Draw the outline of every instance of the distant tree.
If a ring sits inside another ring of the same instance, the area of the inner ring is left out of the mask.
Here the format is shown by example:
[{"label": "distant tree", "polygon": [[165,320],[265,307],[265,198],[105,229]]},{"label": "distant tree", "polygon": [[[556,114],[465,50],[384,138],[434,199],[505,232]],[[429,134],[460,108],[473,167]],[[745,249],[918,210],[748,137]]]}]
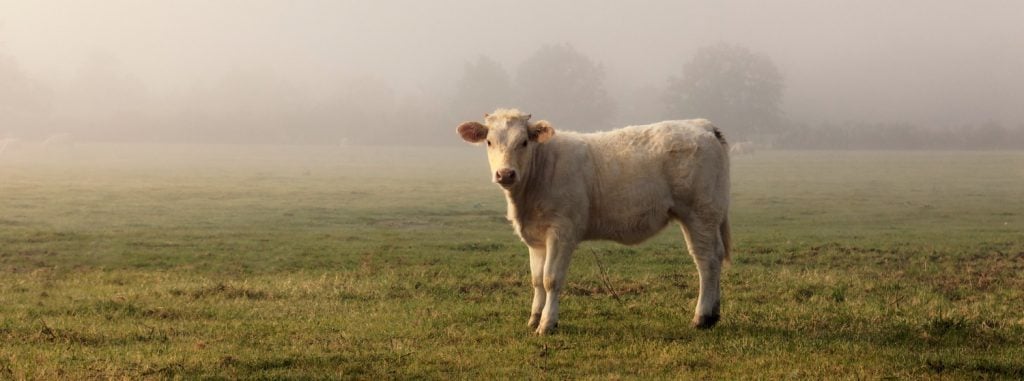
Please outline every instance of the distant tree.
[{"label": "distant tree", "polygon": [[23,136],[37,132],[35,127],[40,123],[47,108],[46,102],[48,93],[40,84],[27,76],[13,58],[0,52],[0,139],[6,135]]},{"label": "distant tree", "polygon": [[608,127],[614,113],[614,101],[608,96],[605,86],[605,75],[602,67],[568,44],[544,45],[519,66],[516,77],[520,107],[526,112],[551,121],[556,127],[561,126],[572,129],[591,130]]},{"label": "distant tree", "polygon": [[489,112],[499,107],[513,107],[516,97],[508,74],[499,62],[485,56],[480,56],[475,62],[467,62],[464,66],[463,73],[456,85],[455,93],[451,101],[450,109],[453,120],[458,121],[473,119],[479,119],[483,113]]},{"label": "distant tree", "polygon": [[55,112],[61,124],[55,132],[72,132],[80,139],[113,140],[134,140],[150,132],[151,115],[154,104],[150,100],[149,92],[143,82],[128,71],[119,58],[110,52],[93,51],[78,69],[74,78],[56,91],[60,108]]},{"label": "distant tree", "polygon": [[[303,139],[309,143],[322,144],[367,145],[405,145],[450,144],[460,141],[454,131],[457,123],[445,118],[451,118],[447,110],[449,99],[438,99],[433,92],[421,92],[403,93],[395,90],[382,78],[371,76],[363,76],[346,80],[339,84],[336,91],[325,99],[318,101],[304,120],[308,121],[307,136]],[[479,119],[485,111],[480,111],[474,119]]]},{"label": "distant tree", "polygon": [[308,125],[309,106],[308,95],[299,87],[292,84],[271,69],[247,67],[231,71],[215,81],[211,81],[195,87],[183,96],[178,109],[170,114],[176,120],[169,128],[177,134],[170,139],[189,141],[264,143],[293,143],[299,141]]},{"label": "distant tree", "polygon": [[618,101],[617,116],[618,125],[640,124],[653,123],[671,118],[666,116],[664,105],[662,101],[665,91],[663,86],[644,85],[621,93]]},{"label": "distant tree", "polygon": [[1011,131],[1011,138],[1009,143],[1010,147],[1018,149],[1024,149],[1024,123],[1022,123],[1017,125],[1017,127]]},{"label": "distant tree", "polygon": [[993,121],[988,121],[972,129],[970,132],[972,138],[970,143],[971,148],[981,149],[988,148],[1004,148],[1012,144],[1012,132],[997,122]]},{"label": "distant tree", "polygon": [[402,139],[402,135],[399,131],[399,114],[400,99],[399,94],[384,81],[378,78],[370,77],[363,77],[346,82],[332,103],[335,105],[331,120],[341,138],[353,143],[364,144],[394,144]]},{"label": "distant tree", "polygon": [[0,114],[7,114],[12,112],[23,106],[25,101],[24,94],[29,91],[30,83],[13,59],[1,53],[0,54]]},{"label": "distant tree", "polygon": [[747,139],[754,135],[777,133],[781,125],[782,113],[780,108],[783,96],[784,80],[778,68],[769,58],[738,45],[720,44],[700,48],[692,59],[683,66],[681,78],[670,78],[665,98],[667,111],[673,118],[707,118],[727,130],[732,135]]}]

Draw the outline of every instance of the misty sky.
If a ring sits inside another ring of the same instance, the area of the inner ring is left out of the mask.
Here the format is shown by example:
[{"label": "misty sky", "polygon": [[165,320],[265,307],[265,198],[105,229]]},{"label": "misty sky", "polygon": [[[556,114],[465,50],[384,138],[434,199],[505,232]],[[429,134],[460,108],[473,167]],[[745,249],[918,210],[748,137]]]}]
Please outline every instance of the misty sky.
[{"label": "misty sky", "polygon": [[785,110],[791,117],[809,122],[858,120],[942,124],[972,123],[987,119],[1015,125],[1024,122],[1024,2],[1020,1],[502,1],[232,1],[166,0],[40,1],[0,0],[0,53],[13,58],[22,70],[35,78],[57,83],[70,80],[82,68],[98,60],[140,80],[153,93],[175,93],[238,69],[272,72],[299,86],[314,88],[333,85],[339,78],[376,77],[404,92],[425,96],[450,89],[465,62],[483,54],[498,60],[511,72],[542,44],[567,42],[604,65],[612,95],[652,85],[662,86],[667,77],[680,74],[682,64],[701,46],[723,42],[740,44],[773,58],[786,76]]}]

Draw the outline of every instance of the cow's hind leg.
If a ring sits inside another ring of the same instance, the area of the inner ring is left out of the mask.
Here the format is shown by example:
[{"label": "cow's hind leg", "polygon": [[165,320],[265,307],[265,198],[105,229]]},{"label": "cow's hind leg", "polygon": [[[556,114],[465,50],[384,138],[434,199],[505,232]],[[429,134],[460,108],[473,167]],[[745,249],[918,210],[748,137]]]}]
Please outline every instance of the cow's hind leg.
[{"label": "cow's hind leg", "polygon": [[544,267],[546,255],[546,248],[536,248],[530,247],[529,250],[530,257],[531,283],[534,292],[530,317],[528,321],[528,326],[532,329],[536,329],[539,325],[546,300],[546,291],[544,285]]},{"label": "cow's hind leg", "polygon": [[720,279],[722,266],[725,255],[725,249],[720,232],[720,222],[710,218],[702,219],[694,215],[683,217],[680,222],[687,244],[688,249],[698,269],[700,280],[699,296],[692,324],[698,328],[711,328],[720,320]]}]

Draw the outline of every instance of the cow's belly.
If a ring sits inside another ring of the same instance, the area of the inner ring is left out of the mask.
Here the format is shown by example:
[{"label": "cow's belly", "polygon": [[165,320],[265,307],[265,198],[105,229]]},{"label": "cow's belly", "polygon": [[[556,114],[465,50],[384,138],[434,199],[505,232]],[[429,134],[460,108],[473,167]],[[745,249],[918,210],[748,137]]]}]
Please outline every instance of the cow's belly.
[{"label": "cow's belly", "polygon": [[585,239],[592,240],[610,240],[625,244],[637,244],[655,235],[665,227],[671,218],[668,212],[668,208],[662,209],[652,208],[635,213],[608,215],[602,215],[597,220],[592,220]]},{"label": "cow's belly", "polygon": [[652,175],[638,181],[633,181],[605,184],[605,188],[598,192],[590,209],[590,219],[585,239],[610,240],[626,244],[634,244],[646,240],[661,231],[672,218],[670,212],[675,204],[671,190],[665,180]]}]

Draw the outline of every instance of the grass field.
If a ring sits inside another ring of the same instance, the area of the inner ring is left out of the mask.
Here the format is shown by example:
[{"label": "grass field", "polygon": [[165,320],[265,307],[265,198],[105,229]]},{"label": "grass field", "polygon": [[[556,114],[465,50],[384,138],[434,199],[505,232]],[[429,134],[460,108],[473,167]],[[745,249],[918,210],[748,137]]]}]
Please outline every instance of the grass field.
[{"label": "grass field", "polygon": [[733,263],[724,274],[723,320],[713,331],[689,328],[697,292],[697,274],[675,225],[639,247],[588,242],[575,255],[557,333],[546,338],[532,335],[526,325],[530,296],[527,253],[504,220],[504,197],[489,181],[483,152],[471,147],[405,150],[266,147],[133,147],[90,145],[56,156],[0,156],[0,379],[175,378],[515,378],[699,378],[730,379],[1024,378],[1024,152],[765,152],[733,160]]}]

